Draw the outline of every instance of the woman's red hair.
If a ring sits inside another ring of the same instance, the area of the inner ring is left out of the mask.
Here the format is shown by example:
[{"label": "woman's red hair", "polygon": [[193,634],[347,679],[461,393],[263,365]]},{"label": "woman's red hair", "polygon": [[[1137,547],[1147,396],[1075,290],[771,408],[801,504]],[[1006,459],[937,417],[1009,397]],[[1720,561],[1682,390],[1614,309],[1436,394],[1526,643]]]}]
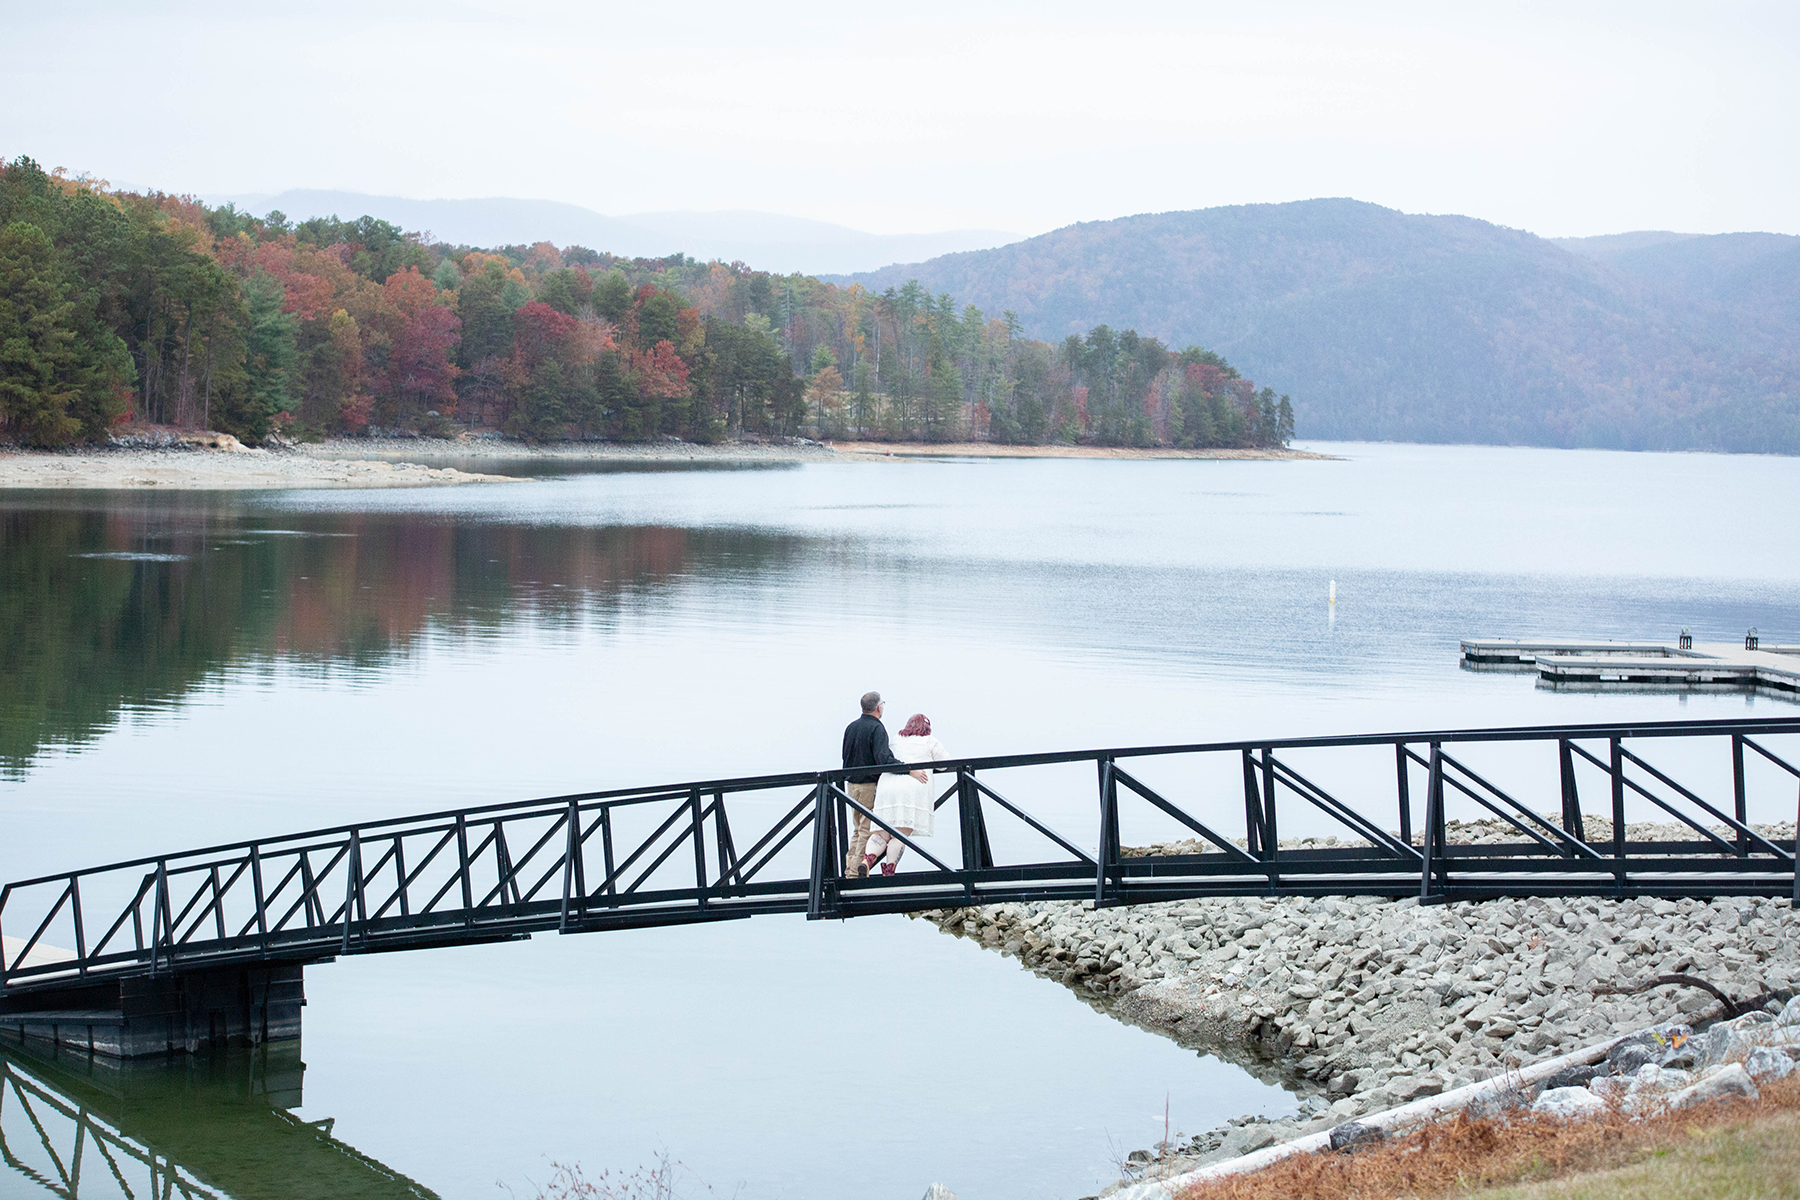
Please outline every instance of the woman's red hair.
[{"label": "woman's red hair", "polygon": [[901,736],[928,736],[931,732],[931,724],[928,718],[922,713],[914,713],[901,730]]}]

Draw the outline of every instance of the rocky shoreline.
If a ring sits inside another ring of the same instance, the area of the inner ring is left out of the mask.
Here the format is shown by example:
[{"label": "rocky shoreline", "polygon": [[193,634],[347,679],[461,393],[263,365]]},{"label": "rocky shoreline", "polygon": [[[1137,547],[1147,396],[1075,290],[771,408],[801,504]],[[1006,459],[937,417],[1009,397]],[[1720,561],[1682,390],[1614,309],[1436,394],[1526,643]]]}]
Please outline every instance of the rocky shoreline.
[{"label": "rocky shoreline", "polygon": [[[1061,983],[1102,1012],[1230,1061],[1299,1095],[1299,1114],[1287,1120],[1242,1119],[1174,1146],[1134,1154],[1139,1163],[1161,1157],[1178,1170],[1228,1158],[1482,1080],[1528,1063],[1677,1017],[1696,1026],[1731,1014],[1708,992],[1672,984],[1630,995],[1609,991],[1661,975],[1689,973],[1737,999],[1761,995],[1784,1001],[1800,989],[1800,952],[1790,900],[1511,899],[1422,907],[1415,900],[1327,897],[1214,899],[1096,910],[1090,901],[1012,904],[920,914],[948,933],[969,938]],[[1473,842],[1503,835],[1483,825],[1468,825],[1452,835]],[[1664,827],[1631,825],[1628,837],[1669,836]],[[1766,836],[1791,842],[1793,826],[1757,827]],[[1589,817],[1590,837],[1607,823]]]}]

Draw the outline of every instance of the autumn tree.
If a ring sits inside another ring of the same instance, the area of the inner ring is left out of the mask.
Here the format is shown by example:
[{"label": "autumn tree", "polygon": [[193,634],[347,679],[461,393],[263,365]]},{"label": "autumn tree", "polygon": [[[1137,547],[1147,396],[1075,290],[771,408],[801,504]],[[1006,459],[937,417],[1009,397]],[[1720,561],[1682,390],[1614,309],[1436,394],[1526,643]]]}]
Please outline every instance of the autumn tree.
[{"label": "autumn tree", "polygon": [[458,370],[452,357],[460,338],[461,319],[440,301],[435,286],[414,268],[410,267],[387,278],[382,297],[394,314],[392,338],[384,381],[389,420],[416,420],[432,409],[453,411],[456,398],[453,384]]},{"label": "autumn tree", "polygon": [[563,425],[571,419],[565,380],[573,342],[580,322],[545,303],[533,300],[516,313],[513,362],[514,386],[518,399],[504,427],[508,433],[541,441],[561,438]]},{"label": "autumn tree", "polygon": [[827,363],[818,369],[807,386],[806,402],[814,417],[815,429],[821,437],[844,438],[846,431],[846,406],[844,400],[844,381],[836,365]]}]

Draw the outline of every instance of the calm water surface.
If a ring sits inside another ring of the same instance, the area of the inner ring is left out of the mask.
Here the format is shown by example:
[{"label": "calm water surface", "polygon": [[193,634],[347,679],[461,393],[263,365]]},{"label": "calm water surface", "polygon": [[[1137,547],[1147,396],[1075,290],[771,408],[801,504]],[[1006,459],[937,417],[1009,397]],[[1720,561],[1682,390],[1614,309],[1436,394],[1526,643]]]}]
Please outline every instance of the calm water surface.
[{"label": "calm water surface", "polygon": [[[1475,635],[1729,639],[1800,642],[1800,464],[1791,459],[1355,445],[1333,463],[1012,461],[843,464],[753,470],[586,472],[510,486],[416,491],[223,494],[7,494],[0,498],[0,878],[213,842],[491,799],[829,765],[858,693],[879,686],[896,716],[923,709],[954,754],[1329,732],[1797,710],[1773,697],[1556,694],[1523,677],[1460,671],[1457,639]],[[966,1197],[1076,1197],[1116,1177],[1110,1160],[1160,1137],[1166,1100],[1176,1127],[1195,1132],[1243,1111],[1287,1112],[1293,1099],[1234,1067],[1113,1022],[1007,960],[899,917],[834,924],[768,917],[716,927],[627,932],[341,961],[309,970],[301,1120],[334,1119],[333,1137],[446,1197],[530,1195],[558,1161],[624,1173],[668,1154],[688,1196],[912,1198],[939,1179]],[[129,1110],[186,1113],[178,1141],[237,1196],[309,1177],[319,1194],[348,1194],[316,1155],[282,1156],[288,1134],[192,1090],[138,1077],[101,1090]],[[20,1147],[37,1138],[11,1091],[0,1124],[26,1169],[0,1174],[0,1193],[43,1194]],[[1087,829],[1092,799],[1051,790],[1042,802],[1068,830]],[[106,1173],[89,1171],[88,1194],[119,1194]]]}]

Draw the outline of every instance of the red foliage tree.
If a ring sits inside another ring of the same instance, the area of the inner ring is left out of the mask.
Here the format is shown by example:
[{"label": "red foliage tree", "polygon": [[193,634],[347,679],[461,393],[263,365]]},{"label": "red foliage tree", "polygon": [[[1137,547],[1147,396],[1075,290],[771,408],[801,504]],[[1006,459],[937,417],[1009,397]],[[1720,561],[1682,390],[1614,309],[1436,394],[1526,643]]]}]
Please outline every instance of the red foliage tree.
[{"label": "red foliage tree", "polygon": [[1187,381],[1197,386],[1201,392],[1210,395],[1217,394],[1227,377],[1219,367],[1208,363],[1191,363],[1184,368]]},{"label": "red foliage tree", "polygon": [[562,363],[570,360],[573,341],[580,325],[577,319],[562,313],[545,303],[533,301],[520,308],[514,317],[514,349],[516,362],[528,372],[550,358]]},{"label": "red foliage tree", "polygon": [[383,296],[386,303],[409,318],[426,306],[436,307],[439,294],[434,284],[413,267],[389,276],[383,287]]},{"label": "red foliage tree", "polygon": [[679,357],[671,340],[664,339],[658,341],[651,351],[632,350],[631,355],[631,367],[638,380],[639,389],[643,395],[663,399],[678,398],[686,393],[690,367]]},{"label": "red foliage tree", "polygon": [[414,402],[422,406],[453,407],[455,399],[453,382],[458,372],[450,357],[460,338],[460,319],[448,309],[435,303],[419,305],[406,320],[394,342],[389,358],[387,376],[389,391],[395,398]]}]

